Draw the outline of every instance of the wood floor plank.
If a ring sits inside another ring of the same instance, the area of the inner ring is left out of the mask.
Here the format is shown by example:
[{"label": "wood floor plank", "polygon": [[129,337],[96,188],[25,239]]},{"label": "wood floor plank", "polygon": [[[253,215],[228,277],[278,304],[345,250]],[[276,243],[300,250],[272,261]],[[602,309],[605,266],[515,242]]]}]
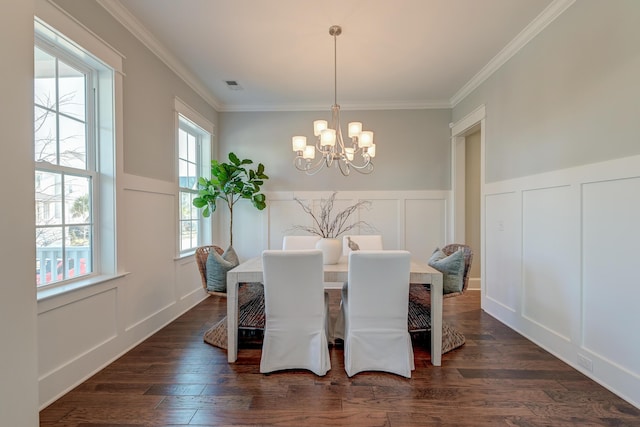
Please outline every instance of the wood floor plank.
[{"label": "wood floor plank", "polygon": [[[479,308],[480,294],[471,291],[462,296],[444,301],[444,319],[466,335],[466,344],[442,356],[442,367],[433,367],[427,342],[414,342],[415,371],[410,379],[379,372],[364,372],[349,378],[344,371],[344,352],[341,346],[330,346],[331,370],[322,378],[302,369],[265,374],[259,372],[261,343],[241,343],[238,362],[228,365],[226,351],[202,342],[204,333],[226,314],[226,299],[210,297],[40,412],[40,426],[45,427],[86,427],[271,426],[294,427],[352,426],[356,427],[471,426],[549,427],[582,426],[640,427],[640,409],[634,407],[488,315]],[[333,313],[337,308],[339,296],[330,295]]]}]

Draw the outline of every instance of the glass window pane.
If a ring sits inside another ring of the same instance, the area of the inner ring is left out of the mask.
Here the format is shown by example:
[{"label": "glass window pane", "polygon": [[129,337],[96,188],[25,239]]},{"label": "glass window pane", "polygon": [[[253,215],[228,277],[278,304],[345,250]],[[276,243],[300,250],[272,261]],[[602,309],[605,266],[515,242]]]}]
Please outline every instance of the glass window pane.
[{"label": "glass window pane", "polygon": [[36,282],[40,285],[51,283],[59,280],[57,270],[58,264],[62,259],[62,227],[36,227]]},{"label": "glass window pane", "polygon": [[182,220],[191,218],[191,200],[190,193],[184,192],[180,192],[180,198],[181,202],[180,207],[181,205],[180,212],[180,219]]},{"label": "glass window pane", "polygon": [[91,231],[92,227],[88,225],[78,226],[70,226],[66,228],[66,239],[65,252],[67,261],[64,266],[60,266],[63,271],[63,278],[67,279],[90,273],[91,246],[92,240]]},{"label": "glass window pane", "polygon": [[183,188],[190,188],[189,182],[187,174],[188,174],[188,166],[187,162],[181,159],[178,161],[179,175],[179,186]]},{"label": "glass window pane", "polygon": [[34,85],[34,102],[38,105],[56,110],[56,92],[55,88],[56,64],[56,59],[52,56],[38,48],[35,48],[34,55],[34,70],[35,74]]},{"label": "glass window pane", "polygon": [[53,164],[57,164],[57,135],[55,113],[50,110],[35,106],[34,111],[34,157],[35,161],[45,161]]},{"label": "glass window pane", "polygon": [[62,224],[62,178],[61,174],[40,171],[36,171],[35,182],[36,225],[40,226]]},{"label": "glass window pane", "polygon": [[60,165],[65,166],[82,169],[86,169],[86,152],[85,123],[62,116],[59,117],[60,133]]},{"label": "glass window pane", "polygon": [[86,120],[85,119],[86,104],[85,99],[85,74],[75,69],[61,61],[58,64],[59,84],[59,112],[63,114],[69,115],[82,121]]},{"label": "glass window pane", "polygon": [[188,160],[192,162],[196,162],[197,161],[196,154],[196,148],[197,146],[196,141],[196,137],[192,135],[190,135],[188,146]]},{"label": "glass window pane", "polygon": [[196,180],[197,170],[196,165],[193,163],[189,163],[188,166],[188,171],[187,173],[190,179],[189,182],[189,188],[194,188],[194,184]]},{"label": "glass window pane", "polygon": [[65,189],[64,193],[65,197],[66,222],[69,224],[86,224],[91,222],[90,198],[91,178],[85,177],[71,176],[67,175],[65,178]]},{"label": "glass window pane", "polygon": [[179,158],[181,158],[186,159],[187,153],[187,134],[183,129],[179,129]]}]

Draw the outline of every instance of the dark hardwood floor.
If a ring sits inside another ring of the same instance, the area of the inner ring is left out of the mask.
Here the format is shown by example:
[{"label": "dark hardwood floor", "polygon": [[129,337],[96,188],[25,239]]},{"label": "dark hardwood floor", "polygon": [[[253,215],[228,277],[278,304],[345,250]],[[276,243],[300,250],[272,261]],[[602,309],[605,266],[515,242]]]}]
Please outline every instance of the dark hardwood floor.
[{"label": "dark hardwood floor", "polygon": [[[226,300],[219,297],[209,298],[42,411],[39,416],[41,426],[211,426],[492,426],[640,426],[640,411],[500,323],[479,309],[479,291],[469,291],[463,296],[445,300],[445,319],[466,335],[466,345],[444,355],[442,368],[430,365],[430,354],[422,342],[414,345],[416,367],[411,380],[385,373],[362,373],[348,379],[343,368],[343,352],[341,348],[331,348],[331,371],[323,378],[306,371],[290,371],[264,375],[259,373],[260,346],[241,347],[237,364],[227,364],[225,351],[203,343],[202,336],[207,329],[226,314]],[[334,304],[338,297],[332,294]]]}]

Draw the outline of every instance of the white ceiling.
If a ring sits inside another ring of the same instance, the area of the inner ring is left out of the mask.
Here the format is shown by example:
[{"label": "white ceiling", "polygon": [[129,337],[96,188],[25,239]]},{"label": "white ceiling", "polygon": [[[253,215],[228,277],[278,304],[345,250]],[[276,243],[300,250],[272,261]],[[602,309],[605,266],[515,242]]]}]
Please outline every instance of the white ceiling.
[{"label": "white ceiling", "polygon": [[[337,55],[338,103],[344,108],[416,108],[451,107],[567,7],[566,0],[193,0],[97,0],[130,29],[219,111],[292,110],[328,109],[334,102],[334,44],[328,28],[335,24],[342,26],[343,32],[337,39]],[[243,90],[229,90],[225,80],[236,80]]]}]

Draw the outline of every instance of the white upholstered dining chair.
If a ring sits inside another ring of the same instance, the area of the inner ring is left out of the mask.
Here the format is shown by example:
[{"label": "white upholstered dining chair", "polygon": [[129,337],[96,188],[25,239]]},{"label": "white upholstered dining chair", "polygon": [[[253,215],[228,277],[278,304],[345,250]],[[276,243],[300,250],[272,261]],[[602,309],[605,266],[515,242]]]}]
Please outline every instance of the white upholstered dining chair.
[{"label": "white upholstered dining chair", "polygon": [[282,250],[316,249],[316,243],[321,239],[320,236],[313,235],[309,236],[290,235],[283,236]]},{"label": "white upholstered dining chair", "polygon": [[[362,250],[383,250],[382,235],[343,235],[343,256],[348,257],[351,252]],[[344,339],[344,317],[342,309],[339,310],[333,329],[333,338]],[[342,300],[341,302],[341,308],[342,306]]]},{"label": "white upholstered dining chair", "polygon": [[262,373],[288,369],[307,369],[320,376],[325,375],[330,368],[330,358],[328,348],[328,297],[323,288],[323,265],[322,252],[318,250],[267,250],[262,253],[265,303],[265,326],[260,368]]},{"label": "white upholstered dining chair", "polygon": [[415,366],[411,339],[407,329],[409,284],[410,272],[410,253],[406,251],[397,251],[355,251],[349,254],[348,282],[343,292],[342,308],[345,320],[344,345],[345,370],[349,377],[363,371],[384,371],[410,378]]}]

